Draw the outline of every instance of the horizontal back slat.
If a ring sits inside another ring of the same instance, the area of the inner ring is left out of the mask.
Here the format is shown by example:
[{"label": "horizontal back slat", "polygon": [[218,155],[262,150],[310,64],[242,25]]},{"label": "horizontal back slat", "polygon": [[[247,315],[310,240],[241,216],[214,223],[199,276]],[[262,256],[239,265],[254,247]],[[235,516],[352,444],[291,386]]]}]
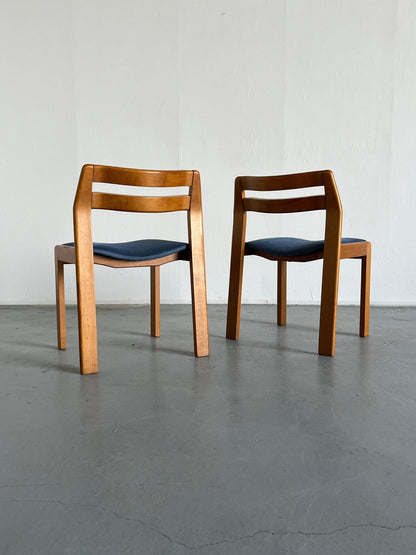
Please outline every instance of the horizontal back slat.
[{"label": "horizontal back slat", "polygon": [[133,186],[156,187],[169,187],[192,186],[193,171],[171,170],[162,171],[144,170],[94,165],[93,182],[107,183]]},{"label": "horizontal back slat", "polygon": [[99,209],[135,212],[150,212],[154,213],[161,212],[169,212],[185,210],[189,210],[190,204],[190,197],[186,195],[161,197],[140,196],[120,195],[108,193],[102,193],[94,192],[92,195],[92,209]]},{"label": "horizontal back slat", "polygon": [[315,172],[310,172],[278,176],[253,176],[239,177],[238,179],[242,190],[263,191],[270,191],[285,190],[314,187],[324,186],[324,171],[313,171]]},{"label": "horizontal back slat", "polygon": [[326,206],[325,198],[324,194],[319,196],[315,196],[295,198],[285,199],[270,199],[248,198],[243,199],[244,210],[267,213],[287,213],[320,210],[324,210]]}]

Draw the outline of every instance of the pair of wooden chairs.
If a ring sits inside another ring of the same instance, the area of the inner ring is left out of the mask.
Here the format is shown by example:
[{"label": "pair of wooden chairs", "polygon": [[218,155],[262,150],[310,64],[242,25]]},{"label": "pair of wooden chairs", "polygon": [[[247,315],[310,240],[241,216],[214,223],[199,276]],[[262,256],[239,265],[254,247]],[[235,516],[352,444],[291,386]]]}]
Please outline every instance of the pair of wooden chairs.
[{"label": "pair of wooden chairs", "polygon": [[[208,356],[209,345],[203,227],[200,179],[198,171],[149,171],[97,165],[86,165],[82,168],[74,204],[74,242],[55,246],[55,266],[58,348],[66,349],[64,277],[64,264],[76,264],[80,367],[82,374],[97,373],[98,367],[96,314],[94,276],[94,264],[117,268],[150,266],[151,290],[151,336],[160,336],[160,265],[177,260],[185,260],[190,262],[194,347],[195,356]],[[266,177],[238,177],[235,182],[235,202],[226,337],[238,340],[244,255],[257,255],[278,262],[278,325],[286,324],[286,264],[291,261],[302,262],[323,258],[323,268],[319,347],[319,354],[333,356],[335,351],[335,341],[339,264],[342,258],[357,258],[362,260],[360,319],[360,336],[368,336],[371,244],[361,239],[341,239],[342,207],[333,174],[329,171],[318,171],[301,174]],[[166,240],[147,239],[122,243],[92,243],[91,209],[98,209],[137,212],[161,212],[186,211],[188,215],[188,243]],[[271,238],[245,242],[246,216],[249,211],[271,213],[302,212],[312,210],[326,210],[325,237],[323,241],[310,241],[293,238]],[[137,196],[93,191],[93,182],[139,187],[188,187],[188,194],[165,196]],[[290,199],[270,199],[247,197],[247,191],[283,191],[323,186],[324,194]]]}]

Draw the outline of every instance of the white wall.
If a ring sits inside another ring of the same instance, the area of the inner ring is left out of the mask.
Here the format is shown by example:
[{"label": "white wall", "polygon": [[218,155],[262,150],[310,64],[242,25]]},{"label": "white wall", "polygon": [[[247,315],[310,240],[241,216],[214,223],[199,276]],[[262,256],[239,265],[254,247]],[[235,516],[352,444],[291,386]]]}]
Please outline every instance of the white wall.
[{"label": "white wall", "polygon": [[[1,59],[0,116],[1,250],[0,303],[54,303],[52,245],[72,239],[72,203],[81,164],[97,163],[146,168],[198,169],[202,175],[209,302],[225,302],[227,297],[234,176],[241,174],[275,174],[327,168],[334,169],[344,206],[344,235],[368,238],[373,242],[372,301],[376,304],[416,304],[416,263],[412,235],[415,204],[416,39],[414,32],[416,5],[412,0],[205,0],[37,0],[3,0],[0,4],[0,35]],[[186,240],[186,227],[182,214],[155,216],[114,215],[117,231],[112,233],[103,213],[95,217],[97,240],[116,240],[154,236]],[[115,270],[96,268],[97,302],[148,302],[148,270]],[[320,215],[262,216],[249,214],[248,238],[292,234],[320,239],[322,229]],[[251,257],[246,260],[244,299],[249,302],[275,302],[275,264]],[[319,301],[321,262],[289,266],[289,302],[310,303]],[[162,268],[162,298],[164,302],[190,301],[187,264],[178,263]],[[345,260],[341,270],[340,303],[358,303],[359,263]],[[74,272],[67,268],[68,301],[75,302]]]}]

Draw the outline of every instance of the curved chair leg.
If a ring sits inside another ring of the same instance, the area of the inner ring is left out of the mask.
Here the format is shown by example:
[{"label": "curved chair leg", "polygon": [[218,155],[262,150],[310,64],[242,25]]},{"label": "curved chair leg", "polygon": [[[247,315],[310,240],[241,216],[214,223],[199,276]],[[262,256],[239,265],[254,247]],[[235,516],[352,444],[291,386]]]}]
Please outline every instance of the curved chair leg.
[{"label": "curved chair leg", "polygon": [[160,337],[160,266],[151,266],[150,270],[151,278],[151,337]]},{"label": "curved chair leg", "polygon": [[226,337],[229,339],[238,340],[239,336],[242,288],[244,261],[246,222],[246,213],[243,208],[241,193],[238,182],[236,182],[235,191],[235,199],[233,229],[230,270],[227,318]]},{"label": "curved chair leg", "polygon": [[84,261],[79,264],[77,260],[77,282],[78,316],[79,343],[80,363],[81,374],[90,374],[98,372],[97,332],[96,319],[95,289],[94,282],[94,267],[91,259],[91,262]]},{"label": "curved chair leg", "polygon": [[362,258],[361,269],[361,288],[360,311],[360,336],[365,337],[369,335],[369,322],[370,300],[370,284],[371,262],[371,243],[367,243],[367,254]]},{"label": "curved chair leg", "polygon": [[229,291],[228,300],[226,337],[229,339],[238,340],[239,336],[240,322],[241,305],[242,283],[243,277],[244,255],[241,256],[241,259],[233,261],[233,257],[237,258],[233,253],[230,271]]},{"label": "curved chair leg", "polygon": [[287,262],[278,260],[277,293],[277,323],[280,327],[286,325],[286,319],[287,297]]},{"label": "curved chair leg", "polygon": [[194,354],[198,357],[209,356],[209,340],[208,319],[205,262],[203,224],[200,179],[199,172],[194,172],[190,204],[190,208],[188,215],[189,255],[193,324]]},{"label": "curved chair leg", "polygon": [[321,298],[320,323],[319,332],[319,346],[318,351],[320,355],[330,356],[334,356],[335,352],[336,326],[337,313],[338,291],[339,269],[339,256],[329,258],[323,262],[323,272]]},{"label": "curved chair leg", "polygon": [[65,307],[64,273],[64,263],[58,258],[57,247],[55,247],[55,276],[56,298],[56,308],[57,330],[57,337],[58,349],[62,350],[66,349],[66,330]]}]

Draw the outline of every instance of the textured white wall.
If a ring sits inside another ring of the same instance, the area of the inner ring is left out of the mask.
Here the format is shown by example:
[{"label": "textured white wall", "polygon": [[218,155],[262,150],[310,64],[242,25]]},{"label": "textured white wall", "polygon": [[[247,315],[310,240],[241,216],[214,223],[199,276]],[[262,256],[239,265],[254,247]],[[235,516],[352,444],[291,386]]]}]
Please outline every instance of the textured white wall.
[{"label": "textured white wall", "polygon": [[[72,203],[81,164],[88,162],[147,168],[198,169],[202,175],[209,302],[227,301],[234,176],[241,174],[275,174],[326,168],[334,169],[344,206],[344,235],[364,237],[373,241],[372,301],[377,304],[416,304],[416,266],[412,236],[415,194],[416,42],[414,31],[416,4],[411,0],[290,0],[154,0],[147,2],[136,0],[38,0],[3,0],[0,5],[0,69],[2,77],[0,112],[1,254],[0,303],[54,303],[52,247],[72,239]],[[110,215],[118,229],[112,234],[107,213],[94,216],[97,240],[125,240],[151,236],[186,239],[184,214],[160,216]],[[96,268],[97,302],[148,302],[148,270],[117,271]],[[320,215],[270,216],[249,215],[248,238],[281,234],[320,238],[323,231]],[[251,257],[246,262],[243,298],[249,302],[275,302],[275,264]],[[319,301],[321,262],[289,266],[289,302],[312,303]],[[165,302],[190,301],[187,264],[178,262],[162,269],[162,298]],[[341,269],[340,302],[358,303],[359,263],[345,260]],[[74,269],[67,268],[68,302],[75,301]]]}]

